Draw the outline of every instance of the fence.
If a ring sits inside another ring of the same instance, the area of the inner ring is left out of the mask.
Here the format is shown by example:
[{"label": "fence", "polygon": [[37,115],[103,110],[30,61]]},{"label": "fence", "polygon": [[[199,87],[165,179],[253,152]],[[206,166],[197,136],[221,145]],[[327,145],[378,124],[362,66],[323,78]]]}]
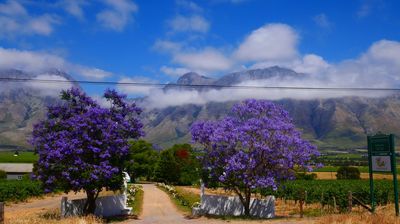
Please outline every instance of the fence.
[{"label": "fence", "polygon": [[[96,203],[95,215],[102,217],[108,217],[128,214],[130,212],[130,208],[126,208],[125,201],[126,203],[126,196],[122,194],[118,195],[106,196],[97,198]],[[76,216],[83,215],[83,209],[86,199],[82,199],[70,200],[69,201],[67,197],[63,197],[61,201],[61,217]]]},{"label": "fence", "polygon": [[[214,195],[203,195],[201,203],[199,207],[193,209],[193,215],[202,215],[206,214],[211,215],[218,215],[239,216],[244,215],[244,208],[239,198],[239,197],[226,196]],[[250,215],[254,217],[263,218],[273,218],[275,215],[275,196],[269,196],[264,199],[251,199],[250,205]]]}]

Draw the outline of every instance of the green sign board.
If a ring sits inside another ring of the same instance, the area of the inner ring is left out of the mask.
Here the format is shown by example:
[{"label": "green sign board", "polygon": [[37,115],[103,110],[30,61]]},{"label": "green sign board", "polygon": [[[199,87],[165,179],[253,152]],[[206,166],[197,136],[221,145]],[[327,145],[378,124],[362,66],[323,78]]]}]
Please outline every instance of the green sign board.
[{"label": "green sign board", "polygon": [[373,212],[375,208],[375,200],[373,192],[374,192],[373,177],[373,172],[379,172],[392,173],[393,175],[394,192],[395,202],[396,216],[400,215],[399,214],[398,193],[396,156],[395,151],[394,134],[387,135],[381,134],[376,135],[367,137],[368,145],[369,174],[370,180],[370,188],[371,204]]},{"label": "green sign board", "polygon": [[370,137],[370,142],[371,152],[374,154],[390,154],[391,150],[391,148],[390,135],[382,135],[384,136],[379,135],[378,136],[374,136]]}]

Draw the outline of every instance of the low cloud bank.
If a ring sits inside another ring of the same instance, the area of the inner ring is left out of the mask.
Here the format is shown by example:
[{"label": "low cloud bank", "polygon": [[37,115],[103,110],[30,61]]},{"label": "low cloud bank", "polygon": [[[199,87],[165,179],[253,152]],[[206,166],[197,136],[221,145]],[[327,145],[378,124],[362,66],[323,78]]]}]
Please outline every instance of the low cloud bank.
[{"label": "low cloud bank", "polygon": [[[306,76],[299,75],[298,77],[273,77],[269,79],[241,82],[237,86],[258,86],[306,87],[317,88],[323,87],[334,88],[400,88],[400,42],[387,40],[382,40],[372,44],[368,50],[355,59],[346,60],[336,64],[327,63],[321,56],[309,54],[304,56],[300,59],[285,62],[271,61],[254,64],[251,68],[263,68],[274,65],[279,64],[284,67],[290,68],[300,73],[307,73]],[[374,97],[383,97],[394,93],[394,91],[346,90],[276,89],[261,89],[257,88],[249,89],[234,88],[212,89],[200,91],[193,89],[171,89],[165,90],[155,89],[147,89],[148,94],[142,105],[147,108],[161,108],[171,106],[178,106],[186,104],[204,104],[210,102],[221,102],[251,98],[277,100],[290,98],[291,99],[316,99],[335,98],[349,96]]]}]

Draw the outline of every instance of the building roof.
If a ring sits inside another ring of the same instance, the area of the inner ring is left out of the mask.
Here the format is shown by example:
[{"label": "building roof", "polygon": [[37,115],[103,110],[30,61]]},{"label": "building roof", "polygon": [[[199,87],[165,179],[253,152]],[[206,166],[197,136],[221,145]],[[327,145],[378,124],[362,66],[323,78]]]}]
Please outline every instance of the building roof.
[{"label": "building roof", "polygon": [[27,173],[32,172],[33,166],[33,164],[31,163],[0,163],[0,170],[4,170],[7,173]]}]

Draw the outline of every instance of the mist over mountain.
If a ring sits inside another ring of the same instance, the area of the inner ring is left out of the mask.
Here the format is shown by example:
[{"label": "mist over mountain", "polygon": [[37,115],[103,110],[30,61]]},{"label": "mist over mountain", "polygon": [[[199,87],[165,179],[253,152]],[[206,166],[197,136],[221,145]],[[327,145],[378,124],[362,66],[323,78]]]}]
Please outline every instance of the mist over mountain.
[{"label": "mist over mountain", "polygon": [[[400,134],[400,98],[398,94],[390,93],[357,91],[353,92],[318,91],[312,90],[281,90],[271,89],[261,90],[255,89],[233,90],[226,90],[215,87],[189,88],[168,86],[158,98],[162,101],[162,96],[167,96],[163,102],[159,102],[163,107],[146,110],[144,114],[144,120],[147,140],[165,147],[177,143],[190,141],[189,127],[196,120],[219,119],[228,114],[232,105],[242,99],[249,98],[270,99],[283,106],[290,113],[298,128],[302,130],[305,137],[311,140],[321,148],[345,149],[352,148],[366,148],[366,136],[381,131],[385,133],[391,133]],[[310,78],[309,74],[299,73],[289,69],[274,66],[269,68],[248,70],[228,74],[216,79],[208,78],[195,73],[187,73],[177,80],[177,84],[194,85],[202,85],[209,84],[218,86],[243,85],[254,85],[258,83],[268,86],[283,83],[292,86],[302,80],[306,80]],[[178,103],[182,96],[188,94],[194,98]],[[172,98],[171,106],[165,103]],[[202,98],[203,100],[195,101]]]},{"label": "mist over mountain", "polygon": [[[45,117],[46,110],[46,106],[56,103],[59,99],[59,92],[61,88],[68,88],[73,84],[64,84],[32,82],[12,82],[2,80],[0,83],[0,147],[7,148],[15,146],[26,148],[30,147],[27,141],[31,134],[33,125],[38,121]],[[0,70],[0,78],[36,79],[67,80],[74,80],[67,74],[58,70],[51,70],[38,74],[25,72],[20,70],[12,69]]]},{"label": "mist over mountain", "polygon": [[[270,68],[247,70],[231,73],[218,78],[211,78],[192,72],[182,75],[175,83],[183,85],[212,85],[198,88],[170,85],[152,95],[135,100],[144,110],[142,117],[145,126],[146,140],[164,147],[168,147],[175,143],[190,142],[189,128],[194,121],[220,119],[228,114],[232,105],[242,99],[249,98],[269,99],[283,106],[290,114],[305,137],[311,140],[321,148],[344,149],[366,147],[366,135],[375,133],[379,131],[400,135],[400,98],[398,94],[390,93],[368,93],[367,97],[363,96],[361,92],[352,93],[314,92],[310,90],[290,91],[269,89],[261,90],[253,89],[227,90],[217,86],[244,85],[276,85],[280,83],[290,84],[309,79],[310,75],[275,66]],[[0,82],[0,145],[30,147],[26,140],[31,135],[32,125],[45,116],[46,106],[57,102],[60,88],[69,88],[72,84],[52,84],[36,82]],[[73,80],[68,74],[57,70],[52,70],[39,74],[35,74],[17,70],[0,70],[0,77],[7,78],[23,78],[40,79]],[[159,107],[151,107],[151,99]]]}]

